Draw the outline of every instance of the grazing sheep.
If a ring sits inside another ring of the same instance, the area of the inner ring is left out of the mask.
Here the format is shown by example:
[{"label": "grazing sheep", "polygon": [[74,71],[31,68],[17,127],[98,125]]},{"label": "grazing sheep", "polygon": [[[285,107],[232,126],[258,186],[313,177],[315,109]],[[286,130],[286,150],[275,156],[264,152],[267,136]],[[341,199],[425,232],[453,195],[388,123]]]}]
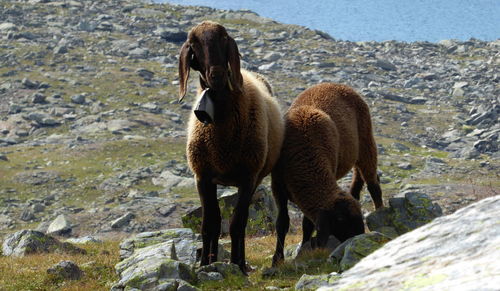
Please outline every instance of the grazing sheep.
[{"label": "grazing sheep", "polygon": [[[308,89],[298,96],[285,116],[285,137],[280,157],[272,173],[272,182],[273,194],[278,207],[276,251],[273,258],[273,267],[284,259],[283,249],[285,238],[289,225],[287,205],[289,200],[297,204],[304,214],[303,225],[303,243],[309,241],[315,226],[317,231],[316,243],[318,247],[325,246],[330,234],[343,241],[358,234],[364,233],[364,226],[359,197],[364,182],[366,182],[376,208],[383,207],[382,196],[377,173],[377,149],[373,136],[369,110],[367,105],[355,91],[347,86],[329,83],[323,83]],[[346,175],[354,166],[354,172],[350,194],[341,189],[336,181]]]},{"label": "grazing sheep", "polygon": [[216,184],[238,187],[239,199],[235,208],[230,226],[231,246],[231,262],[236,264],[246,273],[244,237],[248,216],[248,209],[253,193],[264,177],[270,173],[278,158],[284,135],[284,124],[279,106],[270,93],[272,89],[262,76],[240,69],[240,56],[236,43],[227,33],[224,27],[214,22],[206,21],[194,27],[189,33],[187,41],[183,45],[180,52],[179,68],[180,84],[180,100],[186,94],[187,84],[190,68],[200,72],[200,90],[209,89],[214,109],[212,122],[202,123],[192,114],[188,125],[187,156],[189,165],[194,173],[202,207],[202,248],[201,265],[209,264],[217,260],[221,221],[221,216],[216,194]]}]

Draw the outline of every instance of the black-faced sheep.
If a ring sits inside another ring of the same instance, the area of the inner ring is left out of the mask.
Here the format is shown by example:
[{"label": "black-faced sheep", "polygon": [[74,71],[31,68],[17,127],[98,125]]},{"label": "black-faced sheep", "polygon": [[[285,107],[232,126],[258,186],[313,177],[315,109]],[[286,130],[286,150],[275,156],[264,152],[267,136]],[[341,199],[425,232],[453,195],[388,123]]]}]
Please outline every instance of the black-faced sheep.
[{"label": "black-faced sheep", "polygon": [[179,68],[180,84],[180,99],[186,94],[187,84],[190,68],[200,72],[200,90],[209,89],[214,109],[213,120],[209,123],[201,123],[192,113],[188,127],[187,152],[188,163],[194,174],[202,206],[202,249],[201,266],[217,261],[218,243],[221,225],[221,216],[216,194],[216,184],[238,187],[239,199],[235,208],[230,226],[231,246],[231,262],[237,264],[244,273],[246,269],[244,240],[249,206],[253,193],[264,177],[270,173],[279,156],[284,134],[284,124],[278,104],[271,94],[271,87],[262,77],[244,70],[240,69],[240,55],[235,41],[228,34],[224,27],[214,22],[206,21],[194,27],[189,33],[187,41],[183,45],[180,52]]},{"label": "black-faced sheep", "polygon": [[[273,194],[278,207],[276,251],[273,258],[273,265],[277,265],[284,257],[283,250],[285,238],[289,225],[287,205],[288,200],[294,202],[304,212],[303,229],[303,243],[310,240],[315,226],[317,231],[317,247],[325,246],[329,235],[335,235],[341,242],[364,231],[364,224],[360,205],[358,201],[361,189],[365,181],[377,209],[383,206],[382,196],[377,173],[377,148],[373,137],[371,121],[368,106],[354,90],[347,86],[329,83],[324,83],[312,87],[303,92],[293,103],[285,116],[285,137],[280,157],[272,173],[272,182]],[[343,191],[338,185],[336,181],[346,175],[354,167],[354,173],[350,193]]]}]

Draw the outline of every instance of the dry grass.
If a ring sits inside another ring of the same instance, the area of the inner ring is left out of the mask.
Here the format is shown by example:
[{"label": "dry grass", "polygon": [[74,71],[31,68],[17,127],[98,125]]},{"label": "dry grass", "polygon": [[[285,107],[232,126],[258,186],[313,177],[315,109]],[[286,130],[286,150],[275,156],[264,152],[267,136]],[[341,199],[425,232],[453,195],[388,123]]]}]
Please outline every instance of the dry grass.
[{"label": "dry grass", "polygon": [[[39,290],[62,290],[66,291],[87,290],[109,290],[112,285],[118,278],[115,272],[114,267],[119,260],[119,252],[118,242],[107,242],[100,244],[89,244],[81,246],[88,252],[84,255],[43,254],[26,256],[21,258],[0,256],[0,291]],[[287,261],[278,268],[274,276],[270,277],[263,277],[263,272],[271,266],[276,240],[276,236],[267,236],[263,237],[248,237],[246,241],[246,258],[254,270],[249,275],[248,282],[240,277],[231,278],[225,281],[204,283],[198,287],[204,290],[263,290],[268,286],[277,286],[283,288],[292,288],[303,273],[314,274],[328,273],[332,271],[330,266],[323,261],[328,254],[324,251],[316,251],[306,255],[299,260]],[[75,281],[55,279],[47,274],[47,269],[62,260],[70,260],[77,264],[85,273],[83,278]],[[296,234],[288,234],[286,242],[286,247],[301,242],[301,233]]]},{"label": "dry grass", "polygon": [[[117,278],[114,269],[114,265],[119,261],[118,246],[118,242],[107,242],[99,244],[87,244],[80,247],[85,248],[88,254],[82,255],[48,254],[32,255],[20,258],[14,257],[6,257],[0,256],[0,290],[11,291],[30,290],[63,290],[67,291],[84,290],[109,290],[112,284]],[[82,279],[75,281],[62,281],[55,279],[47,274],[47,269],[63,260],[69,260],[74,262],[86,273]]]}]

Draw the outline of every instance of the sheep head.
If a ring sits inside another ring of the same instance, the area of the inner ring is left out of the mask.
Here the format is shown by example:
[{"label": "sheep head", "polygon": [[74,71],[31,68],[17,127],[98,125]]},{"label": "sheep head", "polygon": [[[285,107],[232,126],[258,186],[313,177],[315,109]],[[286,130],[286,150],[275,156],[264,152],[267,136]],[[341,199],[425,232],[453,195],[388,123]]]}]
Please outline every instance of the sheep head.
[{"label": "sheep head", "polygon": [[333,235],[342,242],[354,236],[364,233],[364,224],[360,203],[347,193],[339,194],[340,197],[335,202],[333,206],[320,212],[316,222],[318,229],[318,244],[323,247],[326,243],[329,235]]},{"label": "sheep head", "polygon": [[202,89],[210,89],[215,92],[234,91],[237,93],[241,92],[243,80],[240,70],[240,55],[235,41],[228,34],[225,28],[221,25],[217,23],[209,21],[205,21],[200,24],[192,28],[185,43],[181,46],[179,61],[179,73],[180,81],[179,100],[182,100],[186,93],[190,69],[197,70],[200,74],[200,82]]}]

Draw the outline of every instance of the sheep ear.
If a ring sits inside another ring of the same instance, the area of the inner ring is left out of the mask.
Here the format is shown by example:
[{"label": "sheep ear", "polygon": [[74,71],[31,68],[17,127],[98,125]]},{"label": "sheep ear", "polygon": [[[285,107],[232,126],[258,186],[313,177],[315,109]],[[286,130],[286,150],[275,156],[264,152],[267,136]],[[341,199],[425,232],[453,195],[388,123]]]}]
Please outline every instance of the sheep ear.
[{"label": "sheep ear", "polygon": [[240,56],[238,48],[236,43],[232,37],[228,37],[228,58],[230,73],[230,80],[233,90],[240,92],[242,91],[243,82],[243,78],[241,74],[240,67]]},{"label": "sheep ear", "polygon": [[180,85],[179,92],[179,101],[181,101],[186,94],[187,88],[187,84],[189,76],[190,70],[190,61],[192,57],[193,53],[192,49],[191,48],[188,43],[189,42],[185,42],[181,48],[180,50],[179,59],[179,76],[180,80],[179,87]]}]

